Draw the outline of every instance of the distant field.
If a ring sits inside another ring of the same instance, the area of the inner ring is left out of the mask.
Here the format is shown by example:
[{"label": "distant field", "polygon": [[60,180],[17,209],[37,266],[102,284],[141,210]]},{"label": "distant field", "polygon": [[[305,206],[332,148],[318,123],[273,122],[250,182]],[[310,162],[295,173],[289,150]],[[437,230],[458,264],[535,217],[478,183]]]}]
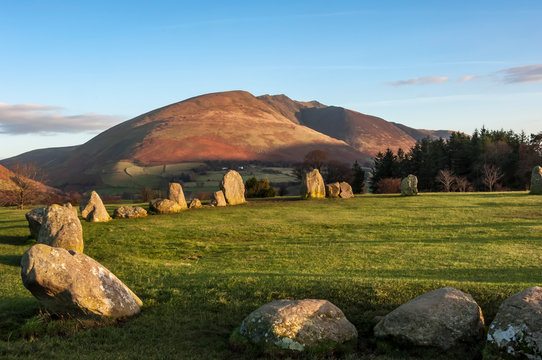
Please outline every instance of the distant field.
[{"label": "distant field", "polygon": [[[183,181],[185,192],[212,191],[218,190],[218,185],[227,169],[201,171],[207,167],[204,163],[184,163],[144,167],[128,162],[120,162],[105,168],[101,174],[101,178],[104,186],[98,189],[99,192],[105,194],[122,194],[123,192],[138,193],[142,188],[147,187],[154,189],[167,189],[167,183],[173,178],[181,176],[181,174],[188,174],[192,177],[192,181]],[[259,179],[268,178],[271,183],[284,183],[297,181],[290,168],[269,167],[259,166],[247,166],[242,169],[236,168],[245,180],[250,177],[255,176]]]},{"label": "distant field", "polygon": [[503,298],[522,289],[542,283],[542,197],[517,193],[425,194],[415,197],[401,197],[393,195],[364,195],[348,200],[323,200],[303,201],[292,198],[250,202],[236,207],[195,209],[176,215],[152,216],[144,219],[116,220],[103,224],[84,223],[85,252],[111,270],[143,300],[144,307],[140,316],[119,326],[88,329],[74,333],[59,320],[38,322],[39,304],[21,284],[19,263],[22,253],[35,242],[29,239],[23,210],[0,209],[0,353],[0,358],[27,358],[128,359],[137,358],[224,359],[251,358],[233,351],[228,344],[229,335],[251,311],[268,302],[278,299],[320,298],[329,300],[341,308],[358,329],[361,340],[357,352],[346,359],[388,359],[388,355],[379,353],[371,339],[375,316],[385,314],[399,305],[424,292],[444,286],[452,286],[472,294],[483,310],[487,323],[491,321]]}]

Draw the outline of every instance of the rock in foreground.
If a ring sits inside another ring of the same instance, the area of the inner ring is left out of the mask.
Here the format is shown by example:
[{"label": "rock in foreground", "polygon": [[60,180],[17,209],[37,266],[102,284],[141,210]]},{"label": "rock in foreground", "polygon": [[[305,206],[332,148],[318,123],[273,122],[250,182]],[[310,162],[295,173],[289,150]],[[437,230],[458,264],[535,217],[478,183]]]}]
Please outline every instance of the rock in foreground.
[{"label": "rock in foreground", "polygon": [[249,339],[252,343],[261,345],[265,348],[277,348],[298,351],[302,351],[309,346],[314,346],[326,342],[331,342],[340,344],[357,338],[357,330],[346,318],[341,310],[327,300],[319,300],[307,299],[305,300],[280,300],[269,303],[257,309],[244,319],[240,328],[240,334]]},{"label": "rock in foreground", "polygon": [[406,196],[410,196],[417,195],[418,191],[417,187],[418,181],[417,176],[411,174],[402,180],[401,187],[401,195]]},{"label": "rock in foreground", "polygon": [[202,206],[201,202],[198,198],[194,198],[190,203],[189,209],[190,207],[190,209],[195,208],[201,208]]},{"label": "rock in foreground", "polygon": [[324,198],[326,195],[325,183],[318,169],[314,169],[304,175],[306,176],[303,178],[300,191],[303,198]]},{"label": "rock in foreground", "polygon": [[540,166],[535,166],[532,171],[531,181],[530,192],[531,194],[542,195],[542,167]]},{"label": "rock in foreground", "polygon": [[23,256],[21,260],[21,274],[24,286],[52,313],[63,314],[69,314],[73,316],[90,316],[120,318],[132,316],[140,312],[141,300],[112,273],[96,261],[84,254],[59,248],[54,248],[40,243],[30,248]]},{"label": "rock in foreground", "polygon": [[45,213],[46,207],[41,207],[32,210],[26,213],[25,216],[28,223],[29,229],[31,234],[31,238],[38,239],[39,233],[41,226],[44,213]]},{"label": "rock in foreground", "polygon": [[530,359],[542,359],[542,287],[531,287],[507,298],[502,304],[489,328],[487,339],[489,343],[493,345],[502,351],[514,356],[526,357]]},{"label": "rock in foreground", "polygon": [[446,287],[432,291],[417,297],[399,307],[384,317],[374,328],[376,338],[390,339],[398,344],[404,344],[438,348],[442,350],[447,350],[460,348],[465,344],[472,344],[481,339],[483,335],[484,320],[480,308],[470,295],[450,287]]},{"label": "rock in foreground", "polygon": [[353,191],[351,185],[346,182],[341,182],[340,185],[340,195],[339,195],[341,198],[346,199],[354,197]]},{"label": "rock in foreground", "polygon": [[104,206],[102,201],[98,194],[94,191],[92,191],[89,197],[83,201],[80,205],[81,216],[88,222],[106,222],[112,220],[108,213]]},{"label": "rock in foreground", "polygon": [[222,207],[227,206],[226,200],[225,199],[224,194],[222,190],[221,190],[213,193],[211,193],[211,199],[210,204],[217,207]]},{"label": "rock in foreground", "polygon": [[149,211],[160,214],[164,214],[177,213],[183,210],[183,209],[178,203],[168,199],[156,199],[149,202]]},{"label": "rock in foreground", "polygon": [[233,170],[229,170],[223,177],[221,182],[220,187],[224,194],[226,201],[229,205],[236,205],[241,204],[246,202],[245,197],[245,187],[241,175],[237,171]]},{"label": "rock in foreground", "polygon": [[136,218],[145,217],[147,216],[147,212],[144,208],[140,207],[128,206],[123,206],[115,209],[113,214],[113,218],[117,219],[126,218]]},{"label": "rock in foreground", "polygon": [[60,206],[55,204],[45,208],[42,222],[37,239],[37,243],[48,245],[54,247],[59,247],[68,250],[72,250],[83,253],[84,248],[82,226],[75,210],[73,207]]},{"label": "rock in foreground", "polygon": [[168,194],[168,199],[175,202],[180,205],[181,209],[187,209],[187,205],[184,194],[181,184],[177,183],[169,183]]},{"label": "rock in foreground", "polygon": [[341,190],[339,181],[334,183],[328,184],[326,184],[326,196],[330,198],[334,198],[339,197],[340,191]]}]

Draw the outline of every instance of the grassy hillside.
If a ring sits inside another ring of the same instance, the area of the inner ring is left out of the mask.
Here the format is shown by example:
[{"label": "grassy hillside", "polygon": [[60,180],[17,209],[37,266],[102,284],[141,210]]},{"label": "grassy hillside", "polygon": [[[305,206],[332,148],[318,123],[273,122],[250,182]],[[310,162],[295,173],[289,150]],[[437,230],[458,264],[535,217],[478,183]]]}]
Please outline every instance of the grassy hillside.
[{"label": "grassy hillside", "polygon": [[371,339],[375,316],[384,314],[410,299],[427,291],[444,286],[452,286],[472,294],[481,307],[488,324],[505,297],[522,289],[542,283],[542,243],[539,238],[542,227],[542,198],[520,193],[494,194],[425,194],[415,197],[365,195],[349,200],[302,201],[291,199],[252,202],[236,207],[196,209],[177,214],[93,224],[84,223],[85,252],[111,270],[139,296],[145,304],[140,316],[126,323],[72,333],[74,328],[86,327],[85,323],[69,323],[38,316],[39,304],[21,284],[19,263],[21,254],[35,242],[29,239],[23,211],[0,209],[0,357],[108,359],[156,358],[201,359],[247,359],[252,358],[233,351],[228,344],[229,335],[251,311],[272,300],[287,298],[320,298],[329,300],[341,308],[359,330],[361,340],[357,353],[345,358],[376,359],[389,357],[377,349]]}]

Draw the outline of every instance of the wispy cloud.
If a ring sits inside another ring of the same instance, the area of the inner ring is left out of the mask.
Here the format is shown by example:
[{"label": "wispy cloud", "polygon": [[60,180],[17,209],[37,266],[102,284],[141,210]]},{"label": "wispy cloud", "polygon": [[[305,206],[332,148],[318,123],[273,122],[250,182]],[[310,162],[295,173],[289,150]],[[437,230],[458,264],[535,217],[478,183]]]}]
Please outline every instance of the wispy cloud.
[{"label": "wispy cloud", "polygon": [[532,65],[524,66],[510,68],[501,70],[493,74],[498,78],[498,79],[508,84],[517,83],[538,82],[542,82],[542,64],[536,64]]},{"label": "wispy cloud", "polygon": [[59,107],[33,104],[24,104],[14,105],[0,102],[0,134],[33,134],[72,133],[89,132],[103,130],[122,120],[121,117],[96,114],[65,115],[60,112],[64,109]]},{"label": "wispy cloud", "polygon": [[462,82],[468,82],[474,80],[480,79],[482,77],[475,75],[466,75],[462,77],[461,77],[459,81]]},{"label": "wispy cloud", "polygon": [[436,84],[445,83],[448,79],[448,77],[444,76],[426,76],[424,77],[414,78],[406,80],[401,80],[389,82],[386,83],[393,86],[416,85],[421,85]]}]

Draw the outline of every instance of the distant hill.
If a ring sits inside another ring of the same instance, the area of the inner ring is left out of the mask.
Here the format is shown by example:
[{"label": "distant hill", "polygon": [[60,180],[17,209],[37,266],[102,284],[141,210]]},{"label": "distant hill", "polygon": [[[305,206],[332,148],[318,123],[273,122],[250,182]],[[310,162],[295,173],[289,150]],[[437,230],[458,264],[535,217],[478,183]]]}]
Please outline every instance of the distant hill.
[{"label": "distant hill", "polygon": [[437,139],[441,138],[445,139],[449,139],[451,135],[454,131],[446,130],[433,130],[417,129],[411,128],[402,124],[392,122],[390,123],[406,133],[417,141],[419,141],[424,138],[428,137],[432,139]]},{"label": "distant hill", "polygon": [[306,102],[295,101],[283,95],[256,97],[246,91],[229,91],[198,96],[151,111],[117,125],[101,133],[83,145],[70,147],[35,150],[0,162],[7,165],[17,162],[33,161],[39,163],[48,172],[51,185],[58,186],[74,185],[87,186],[99,184],[102,174],[120,162],[127,162],[140,166],[150,166],[212,160],[295,162],[302,160],[306,153],[315,149],[325,150],[331,158],[346,162],[367,161],[378,152],[388,147],[395,149],[399,147],[406,149],[415,143],[416,138],[397,126],[380,118],[337,107],[324,105],[316,101]]}]

